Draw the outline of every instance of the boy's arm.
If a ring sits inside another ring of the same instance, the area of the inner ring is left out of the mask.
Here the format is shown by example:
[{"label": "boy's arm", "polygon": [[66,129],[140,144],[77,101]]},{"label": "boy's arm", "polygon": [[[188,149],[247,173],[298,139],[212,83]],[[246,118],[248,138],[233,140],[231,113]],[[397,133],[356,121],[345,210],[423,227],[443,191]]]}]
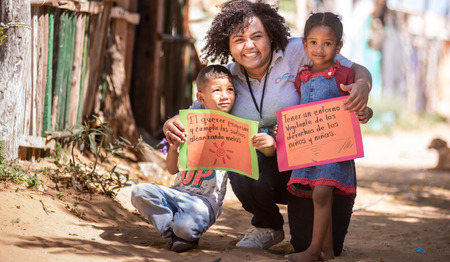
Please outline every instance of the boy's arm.
[{"label": "boy's arm", "polygon": [[253,146],[267,157],[271,157],[275,155],[276,147],[276,143],[273,137],[265,133],[259,133],[252,137],[252,146]]},{"label": "boy's arm", "polygon": [[172,174],[175,174],[179,172],[178,161],[179,154],[178,149],[178,144],[174,144],[169,147],[166,163],[168,172]]}]

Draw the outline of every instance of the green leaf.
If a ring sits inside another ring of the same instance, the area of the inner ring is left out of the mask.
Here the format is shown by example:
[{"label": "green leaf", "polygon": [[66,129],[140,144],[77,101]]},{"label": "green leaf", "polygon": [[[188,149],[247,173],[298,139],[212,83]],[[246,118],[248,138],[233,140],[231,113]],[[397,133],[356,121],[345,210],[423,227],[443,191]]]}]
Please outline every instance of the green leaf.
[{"label": "green leaf", "polygon": [[94,140],[93,136],[89,136],[89,139],[91,147],[94,152],[95,156],[97,156],[97,147]]},{"label": "green leaf", "polygon": [[129,145],[133,144],[132,143],[126,139],[121,136],[119,136],[121,139]]}]

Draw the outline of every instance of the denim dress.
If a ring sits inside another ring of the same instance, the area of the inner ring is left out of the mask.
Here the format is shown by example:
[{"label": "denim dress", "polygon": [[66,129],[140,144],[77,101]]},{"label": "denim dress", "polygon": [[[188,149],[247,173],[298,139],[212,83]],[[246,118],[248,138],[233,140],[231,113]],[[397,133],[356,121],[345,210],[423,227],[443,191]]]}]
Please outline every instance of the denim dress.
[{"label": "denim dress", "polygon": [[[345,161],[320,165],[293,170],[288,185],[288,189],[293,195],[304,197],[311,197],[312,193],[310,187],[320,185],[335,186],[335,194],[343,194],[347,195],[356,193],[356,178],[355,165],[353,160]],[[310,103],[333,98],[340,97],[341,93],[334,75],[340,72],[336,65],[325,72],[313,73],[306,71],[302,71],[300,76],[307,76],[308,81],[304,82],[305,77],[301,77],[302,81],[300,89],[301,99],[301,104]]]}]

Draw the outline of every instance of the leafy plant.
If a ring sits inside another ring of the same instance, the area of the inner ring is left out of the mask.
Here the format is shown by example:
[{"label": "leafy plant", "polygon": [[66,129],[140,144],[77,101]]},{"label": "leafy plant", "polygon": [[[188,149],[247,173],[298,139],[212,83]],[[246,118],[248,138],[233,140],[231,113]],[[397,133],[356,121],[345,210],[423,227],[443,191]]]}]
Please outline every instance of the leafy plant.
[{"label": "leafy plant", "polygon": [[64,193],[65,192],[58,192],[56,195],[58,199],[64,202],[65,202],[65,197],[66,197]]},{"label": "leafy plant", "polygon": [[1,163],[0,166],[0,180],[5,181],[10,181],[17,184],[21,184],[25,182],[27,178],[25,170],[19,165],[8,165],[5,163]]},{"label": "leafy plant", "polygon": [[32,176],[30,176],[27,178],[26,179],[27,184],[29,188],[38,189],[41,184],[43,184],[43,181],[38,178],[36,174]]},{"label": "leafy plant", "polygon": [[3,27],[0,27],[0,45],[2,45],[6,40],[8,36],[7,33],[5,36],[3,32]]},{"label": "leafy plant", "polygon": [[4,160],[6,157],[5,146],[5,142],[1,140],[0,141],[0,165],[3,164]]},{"label": "leafy plant", "polygon": [[65,208],[69,210],[71,213],[80,218],[84,220],[87,220],[86,216],[84,211],[82,211],[78,208],[79,202],[75,202],[73,205],[73,207],[69,207],[71,206],[67,204]]},{"label": "leafy plant", "polygon": [[[56,144],[55,157],[55,161],[56,169],[45,169],[39,170],[40,173],[48,175],[55,184],[58,190],[58,183],[65,179],[65,183],[70,183],[76,190],[86,192],[91,192],[96,189],[108,196],[115,197],[120,189],[124,187],[131,186],[131,182],[137,183],[137,181],[129,178],[129,175],[116,171],[116,165],[109,171],[105,172],[101,172],[97,169],[99,162],[107,161],[112,155],[119,156],[124,153],[124,149],[138,150],[144,146],[149,146],[143,142],[141,138],[134,144],[122,137],[114,138],[108,122],[103,121],[99,118],[94,116],[96,125],[92,125],[88,123],[61,132],[67,134]],[[90,152],[95,156],[93,163],[83,163],[76,155],[76,148],[85,153]],[[70,147],[70,156],[67,157],[68,150],[64,150],[64,146]],[[71,179],[67,182],[67,174],[71,174]]]}]

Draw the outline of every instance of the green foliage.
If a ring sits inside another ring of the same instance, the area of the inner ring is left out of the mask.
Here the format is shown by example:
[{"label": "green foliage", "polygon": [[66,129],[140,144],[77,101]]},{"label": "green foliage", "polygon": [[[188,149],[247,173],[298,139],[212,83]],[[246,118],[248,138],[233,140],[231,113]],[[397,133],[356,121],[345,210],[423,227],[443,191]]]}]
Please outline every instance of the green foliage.
[{"label": "green foliage", "polygon": [[27,179],[25,170],[19,165],[9,165],[1,162],[0,167],[0,180],[3,181],[10,181],[17,184],[21,184],[25,183]]},{"label": "green foliage", "polygon": [[4,28],[0,27],[0,45],[2,45],[6,40],[8,36],[7,34],[5,35],[4,36],[3,29]]},{"label": "green foliage", "polygon": [[64,193],[65,192],[58,192],[56,195],[58,199],[64,202],[65,202],[65,197],[66,197]]},{"label": "green foliage", "polygon": [[84,211],[82,211],[78,208],[79,202],[75,202],[73,205],[73,207],[69,207],[71,206],[67,204],[65,208],[69,210],[71,213],[80,218],[84,220],[87,220],[86,216]]},{"label": "green foliage", "polygon": [[6,157],[5,146],[5,142],[0,140],[0,165],[3,164],[4,161]]},{"label": "green foliage", "polygon": [[[26,183],[28,187],[33,187],[31,188],[37,189],[42,182],[42,180],[39,180],[36,175],[28,177],[26,171],[19,165],[6,162],[6,147],[4,141],[0,141],[0,181],[9,181],[18,184],[22,184]],[[5,126],[1,121],[0,123],[1,125]]]},{"label": "green foliage", "polygon": [[1,163],[0,166],[0,181],[8,181],[12,182],[16,184],[24,184],[29,188],[38,189],[41,184],[43,184],[43,181],[39,179],[37,175],[32,175],[28,176],[26,171],[20,165],[14,164]]},{"label": "green foliage", "polygon": [[[90,192],[97,190],[110,197],[115,197],[120,189],[131,185],[130,181],[136,183],[138,182],[129,178],[129,175],[116,171],[116,165],[110,171],[104,172],[100,172],[97,167],[99,162],[106,162],[110,156],[119,156],[123,153],[125,149],[138,150],[143,146],[148,146],[140,140],[134,145],[124,137],[114,138],[108,122],[103,122],[98,117],[94,117],[96,126],[92,126],[88,123],[63,131],[69,135],[64,137],[60,142],[56,144],[54,164],[58,167],[54,169],[48,168],[37,171],[50,177],[58,189],[58,183],[64,181],[79,191]],[[76,155],[75,148],[79,148],[80,152],[90,152],[94,155],[95,159],[93,163],[83,163]],[[68,151],[64,149],[64,146],[71,148],[69,158]],[[71,174],[71,179],[67,181],[67,174]]]},{"label": "green foliage", "polygon": [[43,181],[38,178],[36,174],[32,176],[29,176],[26,180],[28,188],[38,189],[41,184],[43,184]]},{"label": "green foliage", "polygon": [[20,218],[15,218],[17,219],[13,219],[10,221],[12,224],[16,223],[16,224],[20,222]]}]

